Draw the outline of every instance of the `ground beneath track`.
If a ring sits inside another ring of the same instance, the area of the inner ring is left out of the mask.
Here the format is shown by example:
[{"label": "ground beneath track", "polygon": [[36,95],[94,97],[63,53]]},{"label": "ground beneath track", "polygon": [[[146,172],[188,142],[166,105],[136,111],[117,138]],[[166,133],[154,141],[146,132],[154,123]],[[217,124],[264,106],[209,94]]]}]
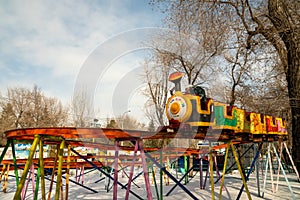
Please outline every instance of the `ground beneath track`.
[{"label": "ground beneath track", "polygon": [[[104,176],[100,176],[100,172],[94,171],[93,172],[86,174],[84,178],[84,185],[98,192],[97,194],[73,183],[70,183],[69,199],[72,200],[78,199],[87,200],[94,200],[98,199],[109,200],[113,198],[113,188],[108,193],[105,188],[105,180],[98,182],[96,182]],[[268,176],[264,194],[264,198],[258,196],[257,182],[256,180],[255,173],[252,173],[248,182],[248,186],[253,200],[272,199],[288,200],[293,199],[287,183],[283,175],[280,175],[278,187],[278,191],[273,194],[270,176]],[[238,172],[234,172],[225,176],[225,187],[222,192],[222,199],[236,199],[242,185],[242,182]],[[184,186],[195,195],[198,199],[205,200],[212,198],[211,189],[209,181],[207,178],[206,189],[199,189],[200,182],[199,173],[196,173],[195,177],[191,179],[189,183]],[[170,180],[170,186],[163,185],[163,199],[176,200],[191,199],[178,185],[173,192],[168,196],[166,196],[170,189],[175,185],[173,181]],[[131,189],[143,199],[147,199],[147,194],[145,188],[144,180],[143,176],[141,176],[135,180],[135,184],[132,184]],[[0,192],[0,200],[12,200],[16,189],[14,177],[10,176],[8,184],[7,193]],[[290,184],[295,196],[295,199],[300,199],[300,183],[298,182],[295,174],[291,173],[287,175]],[[118,186],[118,199],[124,199],[126,190]],[[33,199],[32,188],[32,184],[30,181],[28,188],[26,199]],[[150,178],[151,188],[153,199],[157,199],[156,191],[151,176]],[[220,190],[220,185],[218,182],[215,186],[215,199],[218,199]],[[125,185],[127,182],[127,177],[122,177],[121,172],[119,176],[119,181]],[[260,184],[260,194],[262,194],[263,188],[263,180],[261,177]],[[248,199],[245,189],[240,199]],[[50,182],[46,180],[46,188],[47,196]],[[138,174],[142,170],[139,168],[135,169],[135,174]],[[139,199],[134,196],[131,193],[129,199]],[[75,174],[73,171],[71,179],[75,181]],[[182,175],[178,172],[178,181]],[[274,186],[276,189],[276,175],[274,178],[275,185]],[[176,177],[176,173],[173,170],[172,174]],[[159,180],[159,176],[156,174],[156,180]],[[54,199],[54,194],[51,194],[51,199]],[[40,193],[38,199],[42,199]],[[55,185],[54,183],[53,192],[55,191]],[[159,189],[160,187],[159,182],[157,182]],[[13,175],[12,171],[9,175]]]}]

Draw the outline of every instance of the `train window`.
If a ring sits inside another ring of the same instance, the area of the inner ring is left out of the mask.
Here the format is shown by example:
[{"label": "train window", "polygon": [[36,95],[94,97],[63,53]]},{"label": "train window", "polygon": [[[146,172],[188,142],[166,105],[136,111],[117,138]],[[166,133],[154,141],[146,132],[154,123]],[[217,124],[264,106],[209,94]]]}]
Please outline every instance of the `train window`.
[{"label": "train window", "polygon": [[276,122],[276,118],[272,116],[272,121],[273,125],[277,125]]},{"label": "train window", "polygon": [[227,114],[228,116],[232,116],[233,112],[232,113],[233,109],[233,106],[226,106]]},{"label": "train window", "polygon": [[[202,102],[201,100],[201,110],[208,110],[208,105],[210,101],[210,98],[208,98],[204,101],[206,102]],[[210,111],[213,112],[213,110]],[[212,107],[211,109],[213,109]]]},{"label": "train window", "polygon": [[285,126],[286,126],[286,121],[283,117],[282,119],[282,125]]},{"label": "train window", "polygon": [[249,121],[250,121],[250,116],[251,112],[246,112],[246,120]]},{"label": "train window", "polygon": [[206,101],[206,95],[205,91],[202,87],[198,86],[193,86],[193,88],[195,95],[200,96],[201,101],[204,102]]},{"label": "train window", "polygon": [[263,114],[260,114],[260,119],[262,124],[265,123],[264,116]]}]

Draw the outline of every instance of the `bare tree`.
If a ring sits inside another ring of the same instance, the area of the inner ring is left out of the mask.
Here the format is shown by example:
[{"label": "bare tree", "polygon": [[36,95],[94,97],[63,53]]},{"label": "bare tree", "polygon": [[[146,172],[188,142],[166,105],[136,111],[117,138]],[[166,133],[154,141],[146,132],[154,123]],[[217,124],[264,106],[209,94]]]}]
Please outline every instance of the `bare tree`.
[{"label": "bare tree", "polygon": [[47,127],[62,126],[66,124],[67,118],[67,110],[62,105],[60,101],[54,98],[50,97],[46,97],[40,90],[36,85],[32,90],[25,88],[9,88],[7,91],[7,96],[1,100],[1,116],[0,120],[1,126],[1,132],[10,129],[15,128],[38,127]]},{"label": "bare tree", "polygon": [[146,89],[144,91],[144,95],[148,97],[148,99],[145,106],[146,110],[146,114],[148,118],[156,124],[156,125],[161,126],[165,124],[164,112],[165,108],[165,104],[167,99],[169,88],[170,87],[168,81],[169,68],[167,67],[161,67],[161,64],[159,64],[151,63],[153,61],[149,60],[145,60],[144,69],[145,73],[144,75],[144,79],[147,85]]},{"label": "bare tree", "polygon": [[221,39],[213,37],[218,35],[218,33],[214,33],[214,34],[203,31],[199,32],[191,32],[191,28],[187,25],[192,23],[192,19],[185,23],[175,18],[173,19],[174,23],[170,26],[174,26],[176,31],[160,36],[158,40],[155,41],[153,45],[155,50],[154,55],[156,62],[161,64],[162,67],[167,67],[169,70],[182,72],[186,74],[184,80],[188,84],[202,84],[210,80],[214,72],[214,65],[211,59],[222,51],[221,42],[220,44]]},{"label": "bare tree", "polygon": [[118,124],[119,128],[133,130],[144,130],[145,128],[145,124],[141,122],[138,121],[138,120],[131,116],[127,114],[126,115],[122,115],[116,118],[116,123]]},{"label": "bare tree", "polygon": [[7,96],[5,100],[1,102],[2,112],[2,123],[6,123],[4,127],[9,128],[17,128],[22,127],[24,126],[22,120],[24,113],[28,112],[28,106],[30,103],[29,95],[30,97],[30,92],[28,89],[24,88],[8,88],[7,91]]},{"label": "bare tree", "polygon": [[82,89],[83,90],[76,91],[73,97],[72,96],[71,109],[70,107],[73,119],[73,120],[72,124],[76,127],[85,127],[89,126],[91,119],[93,119],[92,112],[92,106],[91,101],[88,97],[86,90]]}]

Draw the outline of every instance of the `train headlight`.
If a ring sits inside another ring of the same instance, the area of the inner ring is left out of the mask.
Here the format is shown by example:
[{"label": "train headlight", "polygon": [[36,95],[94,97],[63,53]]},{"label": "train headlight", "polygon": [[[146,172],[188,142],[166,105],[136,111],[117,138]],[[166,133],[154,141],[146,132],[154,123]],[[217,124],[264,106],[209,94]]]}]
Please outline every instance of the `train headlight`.
[{"label": "train headlight", "polygon": [[176,92],[174,95],[169,98],[166,107],[166,114],[168,119],[170,120],[172,119],[180,121],[178,122],[183,122],[187,121],[190,117],[192,112],[192,107],[191,102],[187,95],[185,95],[180,92]]},{"label": "train headlight", "polygon": [[170,111],[172,114],[176,114],[180,111],[180,107],[179,103],[175,102],[173,102],[170,107]]}]

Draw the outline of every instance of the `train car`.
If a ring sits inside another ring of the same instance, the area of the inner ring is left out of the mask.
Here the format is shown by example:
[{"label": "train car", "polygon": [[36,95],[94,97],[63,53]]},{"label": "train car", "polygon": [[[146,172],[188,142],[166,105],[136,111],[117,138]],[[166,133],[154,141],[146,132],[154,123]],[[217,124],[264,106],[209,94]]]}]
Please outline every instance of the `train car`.
[{"label": "train car", "polygon": [[286,123],[284,119],[277,117],[270,116],[266,116],[266,121],[267,133],[269,134],[286,135],[288,134],[287,131]]},{"label": "train car", "polygon": [[280,118],[276,118],[275,121],[276,119],[278,130],[278,134],[281,135],[286,135],[288,134],[287,129],[286,121],[284,119]]},{"label": "train car", "polygon": [[222,129],[231,130],[237,133],[244,132],[244,121],[245,111],[234,106],[227,106],[226,104],[219,102],[214,102],[214,106],[215,124],[213,128],[214,129]]},{"label": "train car", "polygon": [[214,125],[213,104],[213,99],[207,99],[204,103],[198,95],[190,94],[183,94],[182,92],[176,91],[168,100],[166,106],[166,114],[168,119],[171,120],[176,121],[180,123],[184,122],[192,127],[208,127]]},{"label": "train car", "polygon": [[266,123],[267,133],[270,134],[278,134],[278,127],[276,122],[276,118],[272,116],[266,116]]},{"label": "train car", "polygon": [[186,126],[187,125],[191,127],[205,127],[214,126],[213,104],[213,100],[209,98],[206,98],[205,90],[198,86],[191,86],[187,88],[184,93],[179,90],[181,90],[180,81],[183,74],[181,73],[175,73],[170,76],[169,80],[175,84],[175,93],[172,93],[172,96],[168,100],[166,106],[166,115],[169,121],[173,128],[179,128],[179,124],[184,122]]},{"label": "train car", "polygon": [[266,122],[266,118],[265,115],[257,113],[252,112],[251,114],[250,112],[250,133],[255,134],[267,134]]}]

